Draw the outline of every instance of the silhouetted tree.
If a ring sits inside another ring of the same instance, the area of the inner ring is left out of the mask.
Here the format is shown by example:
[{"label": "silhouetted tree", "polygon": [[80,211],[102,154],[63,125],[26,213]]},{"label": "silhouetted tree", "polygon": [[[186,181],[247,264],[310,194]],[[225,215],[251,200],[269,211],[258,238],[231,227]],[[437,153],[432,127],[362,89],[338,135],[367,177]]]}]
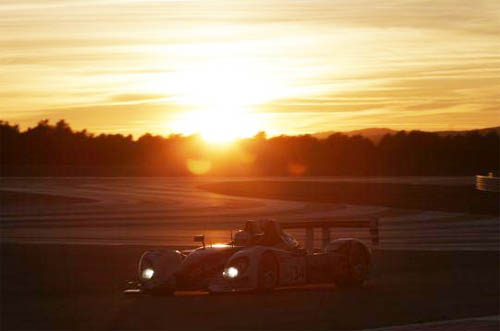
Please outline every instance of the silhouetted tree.
[{"label": "silhouetted tree", "polygon": [[325,139],[319,139],[310,135],[267,137],[263,131],[251,138],[240,139],[232,146],[224,149],[214,148],[207,144],[197,135],[188,136],[176,135],[165,137],[146,134],[134,140],[131,135],[111,134],[94,135],[84,130],[75,132],[63,119],[53,125],[47,120],[42,120],[34,127],[21,131],[18,126],[0,120],[0,155],[1,174],[22,176],[37,175],[158,175],[183,176],[192,174],[187,166],[188,160],[202,160],[207,163],[207,174],[223,176],[267,176],[326,175],[330,176],[345,175],[359,176],[376,175],[471,175],[479,173],[498,172],[500,153],[500,142],[498,133],[493,131],[483,134],[476,132],[447,135],[419,131],[401,132],[385,135],[376,146],[371,140],[361,136],[352,136],[336,133]]}]

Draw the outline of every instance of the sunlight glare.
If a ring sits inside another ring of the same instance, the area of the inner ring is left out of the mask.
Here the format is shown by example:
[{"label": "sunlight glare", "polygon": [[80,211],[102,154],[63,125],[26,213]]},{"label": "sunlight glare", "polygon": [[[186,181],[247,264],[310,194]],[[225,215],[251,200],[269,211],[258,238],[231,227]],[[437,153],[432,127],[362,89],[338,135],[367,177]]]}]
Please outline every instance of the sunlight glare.
[{"label": "sunlight glare", "polygon": [[211,170],[212,166],[211,162],[209,160],[201,159],[188,159],[186,162],[187,169],[193,174],[196,175],[202,175],[206,174]]},{"label": "sunlight glare", "polygon": [[237,60],[225,58],[207,62],[181,70],[175,74],[177,96],[174,101],[180,105],[190,107],[193,111],[181,113],[178,121],[171,123],[173,131],[187,134],[200,133],[205,141],[213,143],[228,143],[240,137],[249,137],[261,130],[264,123],[260,123],[259,116],[251,113],[253,106],[265,103],[280,97],[286,90],[277,77],[273,70],[265,65],[242,59]]},{"label": "sunlight glare", "polygon": [[256,115],[244,112],[217,110],[211,110],[201,111],[202,110],[182,114],[180,119],[173,123],[175,131],[187,134],[199,133],[205,141],[212,143],[228,143],[233,141],[238,138],[245,137],[250,137],[258,132],[261,124]]},{"label": "sunlight glare", "polygon": [[233,60],[227,58],[219,60],[210,61],[199,65],[191,66],[175,74],[175,80],[179,93],[177,101],[180,104],[212,109],[231,109],[231,111],[239,111],[247,110],[249,106],[267,102],[278,97],[284,92],[284,88],[271,69],[263,64],[258,64],[245,59]]}]

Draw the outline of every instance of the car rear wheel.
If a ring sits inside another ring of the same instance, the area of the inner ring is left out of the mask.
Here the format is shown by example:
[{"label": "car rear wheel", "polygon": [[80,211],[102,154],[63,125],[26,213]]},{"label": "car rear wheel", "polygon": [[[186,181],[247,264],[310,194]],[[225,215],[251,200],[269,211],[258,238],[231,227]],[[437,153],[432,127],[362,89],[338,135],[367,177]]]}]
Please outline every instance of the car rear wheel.
[{"label": "car rear wheel", "polygon": [[370,257],[367,251],[360,244],[352,243],[348,253],[340,257],[334,279],[335,284],[339,287],[344,288],[360,287],[365,281],[367,279],[370,268]]},{"label": "car rear wheel", "polygon": [[275,257],[272,253],[268,252],[262,255],[259,265],[258,284],[258,290],[263,291],[271,291],[277,286],[279,277],[278,270],[279,272],[278,264]]}]

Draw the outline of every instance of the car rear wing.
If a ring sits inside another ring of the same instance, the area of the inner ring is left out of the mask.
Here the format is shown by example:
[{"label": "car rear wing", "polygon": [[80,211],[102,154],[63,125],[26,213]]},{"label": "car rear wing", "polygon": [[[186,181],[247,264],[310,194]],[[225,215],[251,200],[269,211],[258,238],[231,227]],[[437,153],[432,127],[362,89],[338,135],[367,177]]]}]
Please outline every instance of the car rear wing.
[{"label": "car rear wing", "polygon": [[367,217],[365,218],[340,218],[331,220],[321,221],[286,222],[281,224],[282,229],[306,229],[306,249],[308,253],[312,253],[314,249],[314,228],[322,228],[322,245],[324,249],[330,242],[330,228],[368,228],[369,230],[372,245],[379,245],[379,220],[375,217]]}]

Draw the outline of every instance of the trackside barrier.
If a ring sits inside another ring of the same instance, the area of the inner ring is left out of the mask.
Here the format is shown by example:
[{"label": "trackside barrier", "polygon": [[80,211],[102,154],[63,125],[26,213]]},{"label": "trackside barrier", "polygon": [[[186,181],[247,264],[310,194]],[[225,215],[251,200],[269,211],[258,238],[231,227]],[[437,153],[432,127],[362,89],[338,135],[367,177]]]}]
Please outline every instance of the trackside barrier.
[{"label": "trackside barrier", "polygon": [[280,223],[283,229],[305,229],[306,233],[306,249],[308,253],[312,253],[314,249],[314,228],[322,228],[322,245],[324,249],[330,243],[330,228],[369,228],[370,237],[373,245],[379,245],[379,219],[375,217],[368,217],[364,218],[349,219],[345,218],[326,221],[314,221],[292,222]]},{"label": "trackside barrier", "polygon": [[484,176],[478,175],[476,177],[476,187],[478,190],[485,191],[496,192],[500,192],[500,178],[498,177],[494,177],[492,173],[488,176]]}]

